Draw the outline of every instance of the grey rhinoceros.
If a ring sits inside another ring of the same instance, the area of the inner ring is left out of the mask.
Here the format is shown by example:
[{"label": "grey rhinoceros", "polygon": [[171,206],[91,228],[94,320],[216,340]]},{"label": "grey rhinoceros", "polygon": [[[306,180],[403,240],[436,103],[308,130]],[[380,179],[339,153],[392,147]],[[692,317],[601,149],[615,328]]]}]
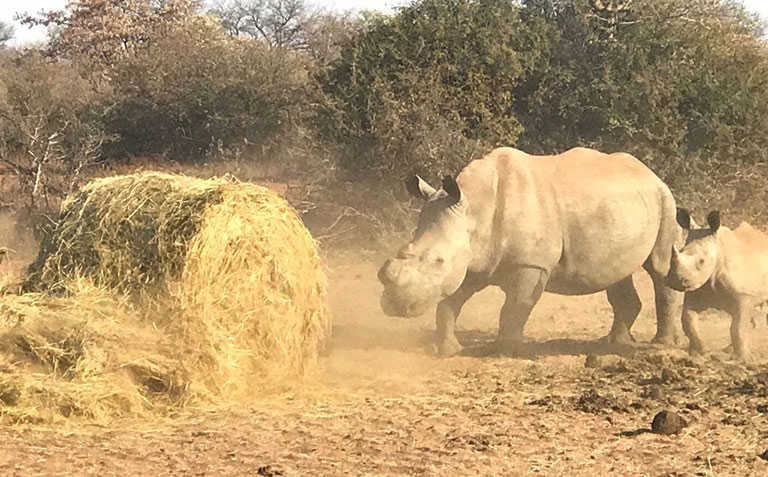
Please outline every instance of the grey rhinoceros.
[{"label": "grey rhinoceros", "polygon": [[689,351],[693,354],[703,354],[703,344],[698,332],[697,312],[712,308],[724,311],[732,316],[730,328],[732,351],[738,358],[748,359],[751,352],[744,329],[749,318],[754,328],[757,308],[768,300],[768,235],[743,222],[733,230],[720,224],[720,211],[711,211],[707,217],[708,227],[696,229],[688,210],[680,208],[677,215],[678,221],[688,232],[685,246],[680,250],[674,246],[667,282],[674,289],[686,292],[682,317],[683,330],[689,339]]},{"label": "grey rhinoceros", "polygon": [[455,335],[455,321],[463,305],[473,294],[490,285],[499,286],[507,297],[501,309],[498,341],[504,348],[522,342],[525,322],[544,291],[567,295],[583,295],[605,290],[615,316],[607,340],[612,343],[628,343],[635,340],[629,332],[642,306],[631,275],[643,266],[653,279],[657,316],[657,332],[653,342],[669,344],[678,341],[679,320],[683,294],[664,286],[674,244],[680,241],[683,233],[676,221],[676,203],[669,189],[651,170],[633,156],[623,153],[607,154],[584,148],[574,148],[558,155],[534,156],[512,148],[497,148],[483,158],[470,162],[455,179],[447,175],[438,191],[416,175],[405,182],[410,193],[425,200],[413,239],[379,269],[378,276],[384,287],[380,306],[390,316],[418,316],[437,301],[436,338],[439,355],[453,355],[462,349]]}]

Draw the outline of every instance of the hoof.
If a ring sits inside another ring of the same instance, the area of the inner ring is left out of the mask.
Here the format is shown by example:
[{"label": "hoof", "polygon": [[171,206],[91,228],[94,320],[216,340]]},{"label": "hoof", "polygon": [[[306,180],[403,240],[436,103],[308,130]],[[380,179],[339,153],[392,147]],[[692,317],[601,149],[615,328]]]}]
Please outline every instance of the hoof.
[{"label": "hoof", "polygon": [[663,345],[671,346],[680,344],[681,340],[680,336],[676,335],[659,335],[657,334],[651,341],[652,344]]},{"label": "hoof", "polygon": [[624,332],[622,333],[610,333],[597,341],[602,344],[607,344],[630,345],[636,343],[635,338],[628,332]]},{"label": "hoof", "polygon": [[732,352],[731,356],[733,360],[738,361],[742,363],[749,363],[753,361],[752,355],[745,351],[741,351],[743,352]]},{"label": "hoof", "polygon": [[442,358],[454,356],[458,354],[462,351],[463,347],[455,340],[448,340],[441,342],[437,344],[437,355]]}]

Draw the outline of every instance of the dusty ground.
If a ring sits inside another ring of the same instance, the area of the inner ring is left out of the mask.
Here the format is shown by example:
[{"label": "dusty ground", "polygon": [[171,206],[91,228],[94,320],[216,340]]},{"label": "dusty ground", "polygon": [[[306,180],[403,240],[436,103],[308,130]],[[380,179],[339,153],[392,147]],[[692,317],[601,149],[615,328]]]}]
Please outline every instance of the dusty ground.
[{"label": "dusty ground", "polygon": [[[491,289],[471,299],[460,318],[460,338],[469,349],[467,355],[448,359],[433,358],[429,344],[434,317],[403,320],[384,317],[379,309],[375,272],[382,256],[351,254],[329,260],[331,303],[337,322],[331,354],[323,358],[321,374],[300,394],[276,396],[247,408],[204,413],[189,412],[172,420],[153,423],[126,422],[109,429],[73,425],[56,431],[26,427],[0,428],[0,475],[528,475],[768,475],[768,462],[757,456],[768,448],[768,331],[762,318],[753,334],[758,364],[744,366],[728,361],[723,353],[691,361],[683,350],[638,345],[619,357],[603,347],[598,368],[585,368],[585,355],[610,327],[610,310],[603,295],[574,298],[546,295],[532,316],[526,333],[534,340],[522,357],[496,355],[488,349],[495,332],[501,295]],[[690,423],[678,436],[665,436],[646,432],[655,414],[664,408],[678,412]],[[727,318],[714,316],[702,321],[702,329],[712,350],[728,345]],[[655,330],[651,304],[646,306],[633,331],[640,342],[648,341]],[[645,304],[649,303],[650,283],[642,274],[637,278]]]}]

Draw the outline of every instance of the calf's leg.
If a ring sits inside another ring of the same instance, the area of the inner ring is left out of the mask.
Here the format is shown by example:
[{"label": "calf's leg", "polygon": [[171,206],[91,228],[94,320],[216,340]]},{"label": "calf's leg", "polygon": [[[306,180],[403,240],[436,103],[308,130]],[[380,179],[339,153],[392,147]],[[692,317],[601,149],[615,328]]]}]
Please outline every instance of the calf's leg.
[{"label": "calf's leg", "polygon": [[748,339],[745,330],[747,323],[751,320],[751,316],[753,312],[754,305],[750,299],[738,299],[731,308],[730,313],[732,317],[730,328],[731,341],[734,355],[739,359],[744,360],[748,360],[750,356]]},{"label": "calf's leg", "polygon": [[698,331],[698,313],[684,306],[682,317],[682,324],[683,330],[689,341],[689,353],[693,355],[699,355],[704,353],[703,344]]}]

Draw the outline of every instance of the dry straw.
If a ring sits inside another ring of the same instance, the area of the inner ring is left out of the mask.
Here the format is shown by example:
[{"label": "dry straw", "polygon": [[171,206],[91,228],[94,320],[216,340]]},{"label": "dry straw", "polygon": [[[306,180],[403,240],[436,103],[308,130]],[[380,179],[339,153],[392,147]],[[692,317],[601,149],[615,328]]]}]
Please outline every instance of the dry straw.
[{"label": "dry straw", "polygon": [[207,180],[157,173],[145,173],[101,179],[91,182],[63,203],[61,216],[31,269],[22,295],[0,297],[0,359],[6,361],[0,375],[0,410],[16,419],[45,419],[75,414],[97,419],[167,409],[189,404],[206,405],[240,401],[286,384],[284,380],[302,376],[315,362],[331,327],[326,304],[326,282],[314,241],[291,206],[268,189],[227,178]]}]

